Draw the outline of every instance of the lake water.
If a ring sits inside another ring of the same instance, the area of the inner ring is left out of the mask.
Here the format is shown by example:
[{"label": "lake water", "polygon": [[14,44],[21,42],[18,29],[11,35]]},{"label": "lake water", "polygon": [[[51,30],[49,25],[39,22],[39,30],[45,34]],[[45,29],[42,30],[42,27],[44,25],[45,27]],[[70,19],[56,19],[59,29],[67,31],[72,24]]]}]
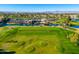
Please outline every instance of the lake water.
[{"label": "lake water", "polygon": [[[6,24],[3,26],[39,26],[41,25],[37,25],[27,24]],[[58,26],[58,24],[50,24],[47,26]]]},{"label": "lake water", "polygon": [[[40,26],[40,25],[32,25],[32,24],[4,24],[3,26]],[[73,26],[69,26],[73,28],[79,28],[79,25],[73,25]],[[50,24],[48,26],[59,26],[59,24]],[[2,26],[1,27],[2,27]]]},{"label": "lake water", "polygon": [[[79,25],[72,25],[74,26],[70,26],[73,28],[79,28]],[[76,19],[72,21],[79,22],[79,19]]]},{"label": "lake water", "polygon": [[77,26],[70,26],[73,28],[79,28],[79,25],[75,25]]}]

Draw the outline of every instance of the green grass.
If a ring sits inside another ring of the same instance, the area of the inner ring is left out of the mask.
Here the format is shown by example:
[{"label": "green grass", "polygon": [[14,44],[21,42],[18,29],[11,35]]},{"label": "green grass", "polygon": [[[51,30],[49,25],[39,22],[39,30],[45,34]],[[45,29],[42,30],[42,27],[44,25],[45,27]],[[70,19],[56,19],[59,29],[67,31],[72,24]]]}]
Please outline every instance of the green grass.
[{"label": "green grass", "polygon": [[70,22],[71,25],[75,25],[79,26],[79,22],[70,21],[72,22]]},{"label": "green grass", "polygon": [[1,34],[0,37],[0,48],[10,51],[14,51],[18,54],[67,54],[65,53],[70,54],[75,53],[79,53],[79,48],[75,46],[75,45],[71,43],[69,39],[68,40],[67,35],[72,34],[70,33],[74,33],[73,32],[65,30],[60,28],[52,27],[17,27],[13,29],[9,29],[4,27],[5,29],[6,30],[1,30],[0,33]]}]

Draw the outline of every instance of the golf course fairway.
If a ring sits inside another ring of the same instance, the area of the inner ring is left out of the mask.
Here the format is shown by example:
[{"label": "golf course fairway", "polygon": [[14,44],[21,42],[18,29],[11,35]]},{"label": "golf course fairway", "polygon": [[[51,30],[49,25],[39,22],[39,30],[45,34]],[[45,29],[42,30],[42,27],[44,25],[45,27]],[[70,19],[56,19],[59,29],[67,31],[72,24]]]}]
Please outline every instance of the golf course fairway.
[{"label": "golf course fairway", "polygon": [[78,54],[79,52],[79,47],[75,45],[75,44],[71,42],[69,37],[68,36],[74,33],[74,32],[60,28],[54,27],[39,27],[41,26],[35,27],[29,26],[27,27],[11,27],[13,28],[7,27],[2,27],[0,31],[0,49],[2,49],[8,51],[15,51],[17,55],[18,54]]}]

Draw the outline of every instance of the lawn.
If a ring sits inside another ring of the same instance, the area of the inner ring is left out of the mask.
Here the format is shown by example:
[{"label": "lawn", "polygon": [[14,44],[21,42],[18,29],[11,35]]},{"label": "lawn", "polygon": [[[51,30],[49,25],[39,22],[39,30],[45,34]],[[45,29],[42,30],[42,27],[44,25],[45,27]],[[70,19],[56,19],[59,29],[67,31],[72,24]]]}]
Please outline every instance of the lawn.
[{"label": "lawn", "polygon": [[0,30],[0,48],[5,50],[8,51],[15,51],[17,55],[18,54],[75,54],[79,53],[79,47],[74,45],[71,41],[70,43],[70,40],[66,37],[69,35],[73,33],[73,32],[59,28],[55,27],[38,27],[40,26],[36,27],[28,26],[30,27],[16,27],[12,28],[8,27],[3,27],[3,30]]},{"label": "lawn", "polygon": [[71,25],[75,25],[79,26],[79,22],[70,21],[72,22],[70,22]]}]

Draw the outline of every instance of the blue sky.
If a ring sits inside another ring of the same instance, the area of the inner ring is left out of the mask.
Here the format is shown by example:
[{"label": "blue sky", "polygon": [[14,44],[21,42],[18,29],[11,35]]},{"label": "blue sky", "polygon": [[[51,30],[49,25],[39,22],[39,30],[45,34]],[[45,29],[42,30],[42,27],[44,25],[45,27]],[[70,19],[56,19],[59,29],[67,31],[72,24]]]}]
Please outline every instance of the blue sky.
[{"label": "blue sky", "polygon": [[21,12],[38,12],[51,11],[79,11],[79,4],[0,4],[0,11],[8,11]]}]

